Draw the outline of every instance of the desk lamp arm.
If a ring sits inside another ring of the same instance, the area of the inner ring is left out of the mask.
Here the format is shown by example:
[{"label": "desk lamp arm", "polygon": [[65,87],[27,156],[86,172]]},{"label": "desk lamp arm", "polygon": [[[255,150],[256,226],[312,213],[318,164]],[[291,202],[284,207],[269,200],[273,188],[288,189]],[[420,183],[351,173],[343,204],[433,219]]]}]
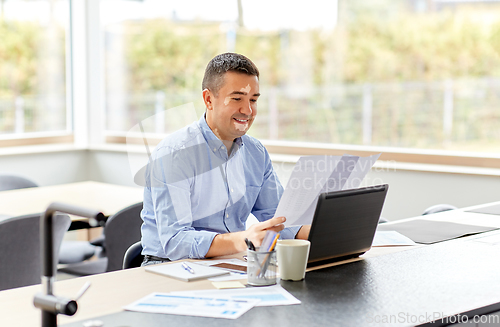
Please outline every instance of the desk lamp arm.
[{"label": "desk lamp arm", "polygon": [[40,231],[41,235],[42,267],[42,294],[37,294],[34,299],[34,305],[42,310],[42,327],[53,327],[57,326],[57,314],[62,313],[66,315],[72,315],[76,313],[77,307],[76,301],[57,297],[53,295],[54,272],[53,239],[53,215],[58,212],[90,218],[90,224],[96,226],[102,221],[105,221],[105,216],[99,211],[79,207],[62,203],[53,203],[48,206],[45,212],[41,217]]}]

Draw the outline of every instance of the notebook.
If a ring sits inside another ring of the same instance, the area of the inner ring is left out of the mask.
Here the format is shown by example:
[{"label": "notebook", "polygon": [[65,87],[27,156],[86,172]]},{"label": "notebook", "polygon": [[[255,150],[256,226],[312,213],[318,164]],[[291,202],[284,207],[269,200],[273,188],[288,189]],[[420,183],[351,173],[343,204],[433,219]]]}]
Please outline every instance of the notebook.
[{"label": "notebook", "polygon": [[316,266],[360,256],[370,249],[375,233],[388,189],[388,184],[374,186],[319,194],[319,196],[309,236],[310,248],[308,267]]},{"label": "notebook", "polygon": [[201,265],[191,262],[186,262],[192,269],[194,273],[191,273],[182,266],[183,262],[174,262],[169,264],[156,265],[146,266],[145,269],[146,271],[158,274],[177,279],[188,282],[190,281],[202,279],[209,278],[222,275],[229,274],[229,271],[207,266]]}]

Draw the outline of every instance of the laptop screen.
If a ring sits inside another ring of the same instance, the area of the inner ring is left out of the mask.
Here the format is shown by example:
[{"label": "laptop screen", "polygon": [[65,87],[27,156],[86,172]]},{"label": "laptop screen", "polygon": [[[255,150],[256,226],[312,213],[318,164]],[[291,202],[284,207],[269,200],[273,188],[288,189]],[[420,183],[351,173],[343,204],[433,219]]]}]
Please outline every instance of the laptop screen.
[{"label": "laptop screen", "polygon": [[319,194],[318,200],[309,236],[311,244],[308,262],[308,267],[316,266],[347,259],[361,255],[370,249],[374,236],[388,189],[388,184]]}]

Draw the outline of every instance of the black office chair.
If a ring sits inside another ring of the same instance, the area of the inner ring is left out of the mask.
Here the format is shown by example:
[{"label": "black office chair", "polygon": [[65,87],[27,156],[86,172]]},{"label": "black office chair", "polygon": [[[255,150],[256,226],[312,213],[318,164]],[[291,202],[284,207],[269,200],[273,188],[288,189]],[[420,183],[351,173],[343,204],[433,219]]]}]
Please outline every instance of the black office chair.
[{"label": "black office chair", "polygon": [[422,215],[426,215],[433,214],[446,211],[458,209],[455,206],[447,204],[439,204],[430,207],[423,211]]},{"label": "black office chair", "polygon": [[[67,264],[81,262],[94,256],[99,248],[90,244],[85,241],[65,241],[61,244],[59,256],[59,263]],[[11,190],[38,187],[39,185],[33,181],[27,178],[21,176],[9,174],[0,174],[0,191],[4,191]],[[0,214],[0,220],[10,216]]]},{"label": "black office chair", "polygon": [[98,258],[95,260],[89,260],[74,264],[70,264],[59,269],[58,271],[79,276],[83,276],[119,270],[122,269],[124,256],[128,248],[133,244],[141,239],[141,233],[140,229],[142,224],[142,220],[140,214],[143,206],[142,202],[130,206],[109,217],[104,227],[104,240],[105,257]]},{"label": "black office chair", "polygon": [[32,181],[27,178],[21,176],[8,174],[0,174],[0,191],[4,191],[18,189],[34,187],[39,187],[36,183]]},{"label": "black office chair", "polygon": [[95,255],[101,252],[101,248],[93,245],[86,241],[64,241],[61,246],[58,260],[60,264],[75,264],[89,259]]},{"label": "black office chair", "polygon": [[143,261],[144,257],[141,252],[142,252],[142,245],[141,241],[138,241],[130,246],[125,253],[123,261],[123,269],[127,269],[131,268],[140,267]]},{"label": "black office chair", "polygon": [[[21,216],[13,217],[0,221],[0,290],[26,286],[40,283],[41,270],[40,227],[41,213]],[[53,219],[54,258],[57,258],[60,246],[65,233],[68,229],[71,223],[70,217],[66,215],[55,215]],[[58,260],[54,260],[54,269]]]}]

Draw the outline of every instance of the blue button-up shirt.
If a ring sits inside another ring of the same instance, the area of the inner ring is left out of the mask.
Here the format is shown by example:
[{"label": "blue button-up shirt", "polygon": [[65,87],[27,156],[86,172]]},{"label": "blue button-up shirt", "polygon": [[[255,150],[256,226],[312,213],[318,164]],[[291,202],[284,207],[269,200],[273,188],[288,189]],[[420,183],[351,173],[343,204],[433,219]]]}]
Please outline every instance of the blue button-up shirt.
[{"label": "blue button-up shirt", "polygon": [[[255,138],[245,135],[235,140],[230,156],[221,140],[217,138],[207,124],[204,115],[200,120],[170,135],[160,142],[153,152],[146,170],[146,186],[144,190],[144,204],[141,216],[143,220],[142,231],[143,254],[151,255],[176,260],[186,258],[204,258],[210,247],[214,237],[220,233],[243,231],[250,212],[261,222],[273,217],[282,194],[283,189],[274,170],[268,153],[262,144]],[[284,228],[281,234],[281,238],[294,238],[300,227]]]}]

